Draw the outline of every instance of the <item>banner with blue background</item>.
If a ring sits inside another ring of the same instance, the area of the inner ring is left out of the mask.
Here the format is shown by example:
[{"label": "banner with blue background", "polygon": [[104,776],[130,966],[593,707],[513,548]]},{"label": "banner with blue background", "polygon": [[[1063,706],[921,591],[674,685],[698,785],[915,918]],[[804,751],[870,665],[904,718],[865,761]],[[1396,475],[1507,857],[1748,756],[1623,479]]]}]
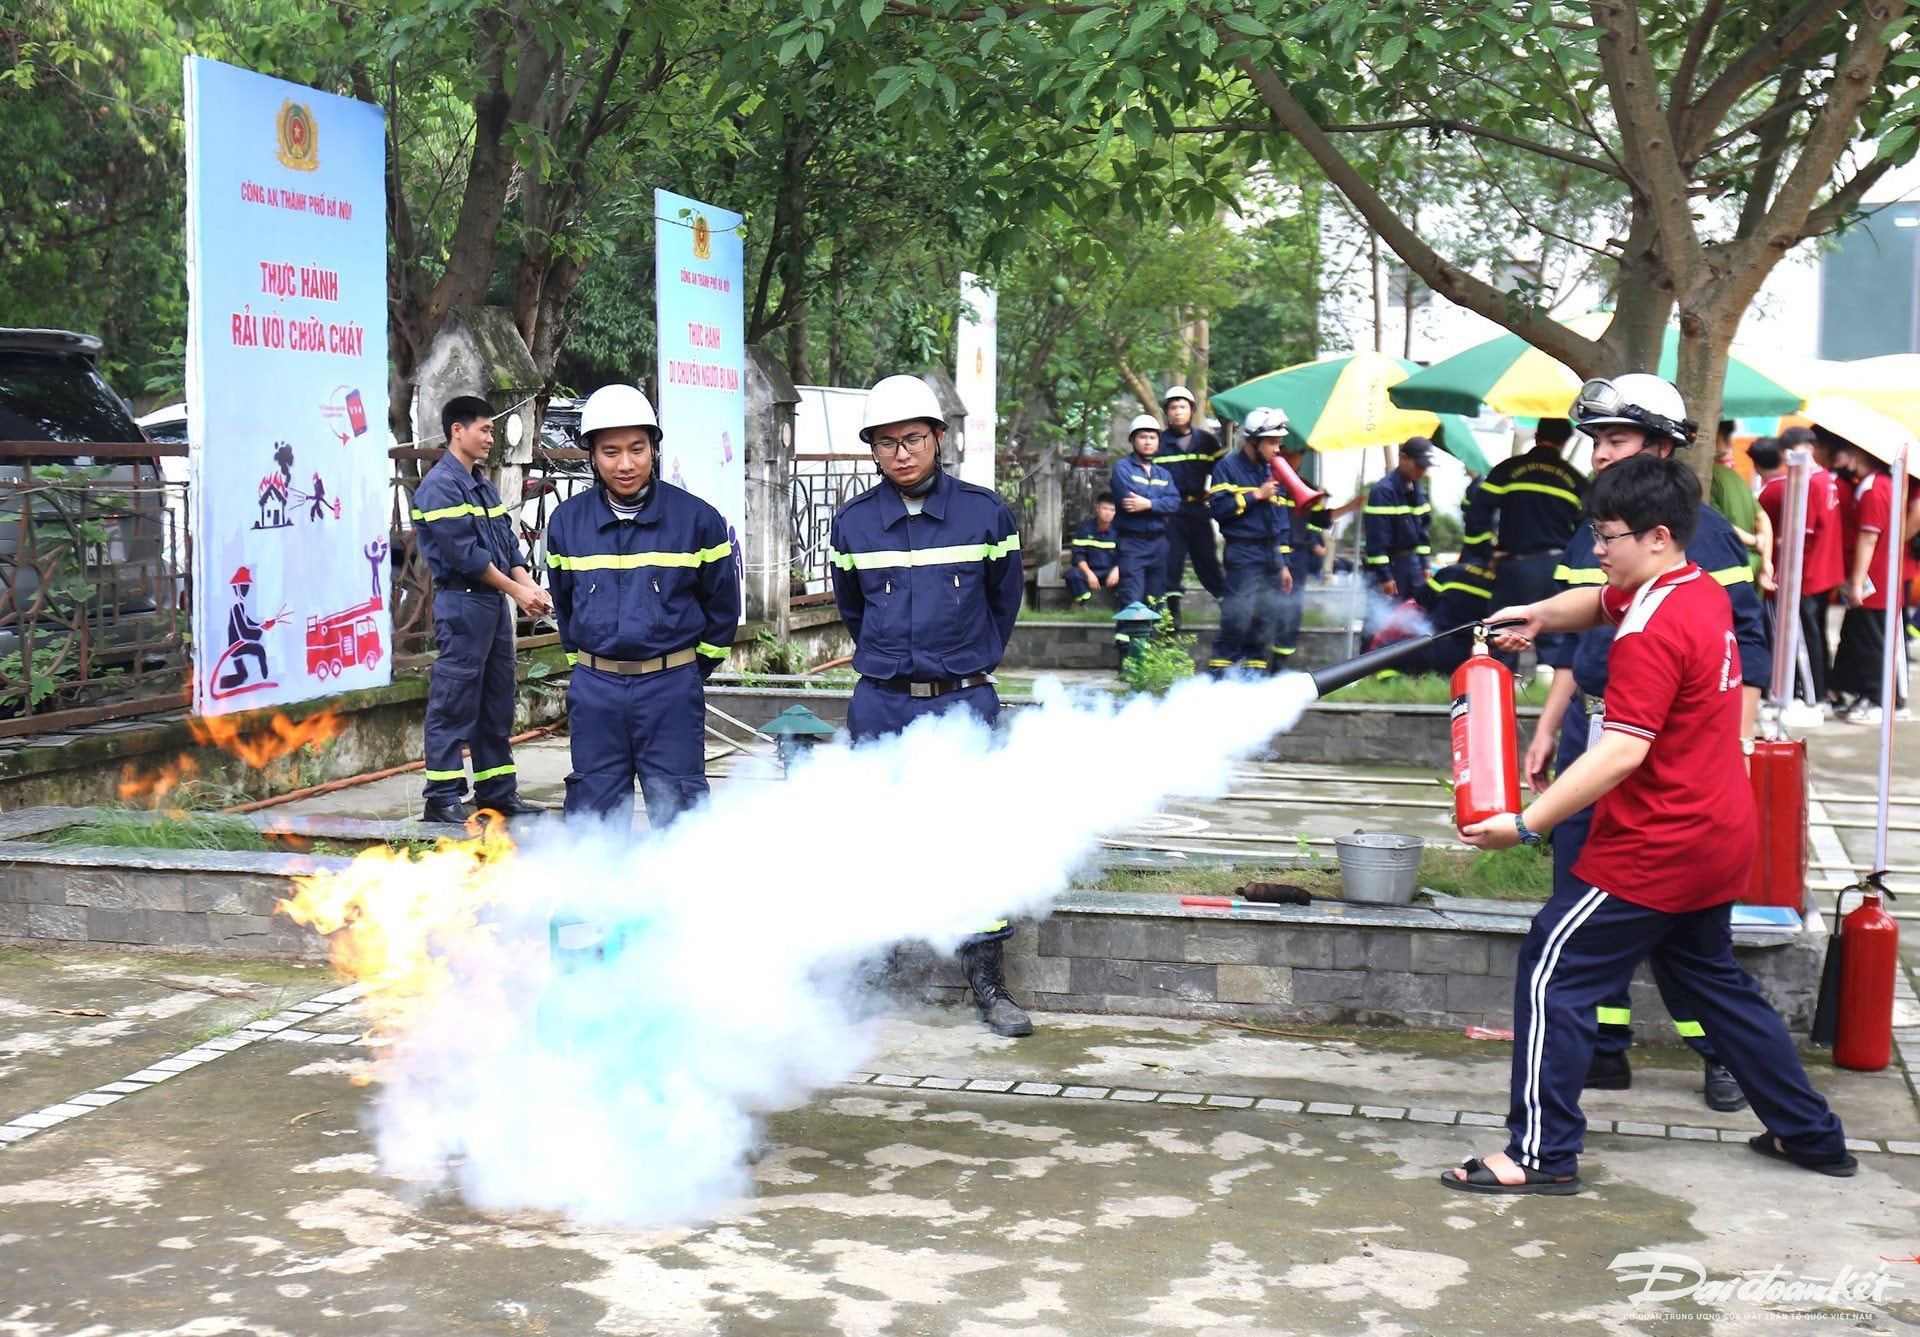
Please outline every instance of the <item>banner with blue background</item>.
[{"label": "banner with blue background", "polygon": [[187,379],[194,558],[194,709],[203,716],[254,709],[390,682],[387,276],[384,116],[377,107],[204,59],[186,60],[188,293]]}]

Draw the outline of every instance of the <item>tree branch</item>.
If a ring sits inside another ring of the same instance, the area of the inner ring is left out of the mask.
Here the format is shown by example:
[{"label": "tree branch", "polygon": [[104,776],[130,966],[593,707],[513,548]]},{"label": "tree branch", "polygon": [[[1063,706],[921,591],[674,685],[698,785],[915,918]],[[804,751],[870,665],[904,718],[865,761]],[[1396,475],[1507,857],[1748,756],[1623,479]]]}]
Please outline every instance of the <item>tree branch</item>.
[{"label": "tree branch", "polygon": [[1685,48],[1670,85],[1669,100],[1669,126],[1676,139],[1680,137],[1684,110],[1691,95],[1699,64],[1724,6],[1724,0],[1709,0],[1702,12],[1692,23]]},{"label": "tree branch", "polygon": [[[1516,306],[1501,289],[1447,262],[1408,225],[1331,141],[1287,87],[1271,70],[1241,56],[1237,62],[1278,122],[1299,142],[1332,183],[1404,262],[1437,294],[1492,320],[1583,375],[1592,373],[1601,353],[1600,345],[1559,323],[1537,305]],[[1223,44],[1230,46],[1238,42],[1231,30],[1221,29]]]},{"label": "tree branch", "polygon": [[1746,94],[1814,36],[1829,20],[1846,8],[1846,0],[1804,0],[1800,7],[1767,29],[1761,38],[1721,71],[1694,106],[1685,109],[1679,123],[1678,139],[1688,160],[1699,157],[1701,145],[1713,136],[1718,126]]},{"label": "tree branch", "polygon": [[1627,168],[1653,217],[1670,270],[1677,275],[1693,273],[1701,257],[1699,238],[1694,228],[1687,176],[1680,164],[1659,98],[1660,85],[1634,0],[1597,0],[1590,10],[1600,33],[1599,49]]},{"label": "tree branch", "polygon": [[[1759,145],[1761,156],[1755,168],[1734,234],[1737,239],[1752,235],[1764,218],[1778,178],[1781,160],[1793,122],[1791,115],[1782,115],[1773,120],[1762,132]],[[1783,75],[1768,115],[1780,110],[1784,104],[1797,100],[1804,74],[1796,69]]]},{"label": "tree branch", "polygon": [[1857,209],[1862,198],[1894,165],[1891,159],[1878,159],[1863,167],[1842,185],[1823,203],[1810,211],[1802,233],[1803,239],[1823,236],[1837,228]]}]

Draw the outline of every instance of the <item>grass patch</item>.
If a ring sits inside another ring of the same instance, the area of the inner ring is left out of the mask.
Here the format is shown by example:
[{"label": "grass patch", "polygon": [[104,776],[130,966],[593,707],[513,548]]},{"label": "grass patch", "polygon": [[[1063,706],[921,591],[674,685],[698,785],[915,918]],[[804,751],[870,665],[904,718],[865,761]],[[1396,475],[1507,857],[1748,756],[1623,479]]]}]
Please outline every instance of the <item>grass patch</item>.
[{"label": "grass patch", "polygon": [[[1018,616],[1019,622],[1061,622],[1109,625],[1113,622],[1115,610],[1101,598],[1097,597],[1087,604],[1048,609],[1030,609],[1023,606]],[[1218,617],[1198,617],[1183,613],[1183,625],[1189,628],[1200,627],[1218,627]]]},{"label": "grass patch", "polygon": [[1329,859],[1321,867],[1250,863],[1204,864],[1178,869],[1115,868],[1089,871],[1074,879],[1073,887],[1121,892],[1149,892],[1186,895],[1227,896],[1248,882],[1270,882],[1295,884],[1314,894],[1338,895],[1341,889],[1338,871]]},{"label": "grass patch", "polygon": [[1428,848],[1422,858],[1421,885],[1446,895],[1520,901],[1545,901],[1552,891],[1553,867],[1551,856],[1542,848],[1516,847],[1497,851],[1462,851]]},{"label": "grass patch", "polygon": [[240,818],[213,814],[180,815],[171,813],[154,816],[135,810],[118,811],[105,808],[89,819],[57,830],[48,838],[55,844],[129,848],[269,852],[277,848],[265,837]]},{"label": "grass patch", "polygon": [[[1340,897],[1342,887],[1336,856],[1316,850],[1303,862],[1198,864],[1176,869],[1107,868],[1085,871],[1073,880],[1074,888],[1186,895],[1227,896],[1249,882],[1289,883],[1318,896]],[[1419,885],[1443,895],[1529,902],[1544,901],[1552,890],[1552,858],[1526,846],[1500,851],[1459,851],[1429,847],[1423,852]]]},{"label": "grass patch", "polygon": [[[1327,699],[1335,703],[1447,705],[1453,700],[1450,678],[1436,674],[1397,674],[1391,677],[1370,677],[1331,693]],[[1541,694],[1535,690],[1532,679],[1516,679],[1516,705],[1536,705]]]}]

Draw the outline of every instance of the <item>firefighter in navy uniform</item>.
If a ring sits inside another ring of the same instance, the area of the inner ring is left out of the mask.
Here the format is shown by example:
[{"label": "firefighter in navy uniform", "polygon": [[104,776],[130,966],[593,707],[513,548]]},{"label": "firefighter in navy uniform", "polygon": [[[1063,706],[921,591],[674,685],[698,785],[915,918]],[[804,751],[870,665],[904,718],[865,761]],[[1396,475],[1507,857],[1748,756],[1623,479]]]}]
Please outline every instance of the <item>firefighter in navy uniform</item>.
[{"label": "firefighter in navy uniform", "polygon": [[568,691],[572,772],[567,778],[566,814],[611,819],[623,831],[630,825],[637,776],[651,827],[657,831],[706,796],[704,681],[728,656],[739,619],[741,595],[735,553],[725,520],[711,504],[658,477],[661,431],[654,409],[639,388],[614,384],[595,391],[582,406],[580,426],[597,485],[566,500],[552,514],[546,538],[561,645],[574,667]]},{"label": "firefighter in navy uniform", "polygon": [[1090,601],[1096,589],[1117,590],[1119,576],[1117,531],[1114,527],[1116,507],[1113,495],[1102,492],[1096,500],[1094,515],[1078,527],[1071,541],[1071,564],[1064,578],[1076,606]]},{"label": "firefighter in navy uniform", "polygon": [[1160,435],[1159,422],[1149,413],[1134,417],[1128,435],[1131,452],[1112,466],[1110,490],[1118,506],[1119,557],[1121,574],[1116,597],[1122,609],[1137,601],[1159,605],[1167,588],[1168,526],[1181,504],[1180,495],[1171,474],[1156,462]]},{"label": "firefighter in navy uniform", "polygon": [[1425,438],[1415,436],[1400,445],[1397,468],[1377,482],[1369,492],[1363,511],[1366,577],[1370,586],[1389,601],[1412,599],[1427,576],[1431,506],[1423,481],[1431,464],[1433,445]]},{"label": "firefighter in navy uniform", "polygon": [[[1012,633],[1023,597],[1021,547],[1013,512],[997,493],[956,478],[940,467],[940,450],[947,424],[932,389],[914,375],[883,378],[869,393],[861,437],[871,448],[883,481],[844,504],[832,523],[829,554],[836,604],[855,646],[852,665],[859,674],[848,713],[848,730],[856,743],[895,735],[923,716],[967,710],[991,725],[1000,711],[992,677]],[[1001,953],[1012,926],[1001,919],[970,936],[959,952],[976,1005],[995,1035],[1030,1035],[1033,1023],[1006,990]]]},{"label": "firefighter in navy uniform", "polygon": [[468,778],[463,748],[471,753],[472,781],[477,806],[510,817],[543,812],[544,808],[520,798],[509,741],[515,705],[514,605],[531,618],[552,611],[551,596],[532,581],[510,516],[497,491],[478,469],[492,451],[494,413],[483,399],[463,395],[447,402],[441,416],[448,448],[415,488],[411,509],[417,541],[433,576],[435,637],[439,653],[430,673],[424,739],[425,821],[459,823],[469,817],[463,800]]},{"label": "firefighter in navy uniform", "polygon": [[1195,422],[1196,400],[1185,386],[1172,386],[1165,392],[1162,405],[1166,423],[1154,461],[1169,472],[1182,503],[1169,522],[1166,584],[1169,614],[1176,629],[1180,624],[1180,598],[1183,590],[1185,567],[1190,554],[1197,580],[1217,601],[1224,596],[1226,588],[1217,551],[1208,493],[1211,472],[1224,453],[1214,433]]},{"label": "firefighter in navy uniform", "polygon": [[1241,448],[1222,458],[1213,470],[1209,493],[1211,510],[1225,538],[1226,593],[1221,605],[1221,626],[1212,647],[1207,671],[1219,678],[1237,665],[1258,674],[1268,671],[1268,656],[1277,639],[1282,597],[1292,593],[1294,577],[1288,563],[1289,513],[1271,463],[1287,430],[1286,415],[1257,408],[1244,424]]},{"label": "firefighter in navy uniform", "polygon": [[[1491,607],[1495,573],[1483,548],[1462,553],[1461,560],[1435,572],[1413,597],[1435,632],[1485,620]],[[1471,654],[1471,642],[1464,634],[1437,639],[1404,667],[1405,671],[1451,675]]]},{"label": "firefighter in navy uniform", "polygon": [[[1534,603],[1552,591],[1555,568],[1580,524],[1587,480],[1561,457],[1573,429],[1566,418],[1542,418],[1536,427],[1534,448],[1501,462],[1472,490],[1463,514],[1463,546],[1492,548],[1495,581],[1492,596],[1495,608]],[[1518,656],[1497,649],[1494,655],[1512,669]]]},{"label": "firefighter in navy uniform", "polygon": [[[1547,638],[1535,649],[1556,672],[1523,765],[1534,792],[1544,790],[1551,774],[1564,774],[1587,749],[1599,729],[1614,628],[1605,625],[1570,636]],[[1692,443],[1696,429],[1676,388],[1655,374],[1635,373],[1587,383],[1572,408],[1573,424],[1595,440],[1593,457],[1596,476],[1617,461],[1649,451],[1664,456]],[[1687,546],[1688,557],[1723,586],[1730,600],[1744,686],[1742,738],[1750,741],[1759,697],[1770,681],[1771,655],[1748,553],[1727,521],[1702,501],[1697,531]],[[1747,1102],[1737,1083],[1717,1058],[1696,1020],[1697,1008],[1664,972],[1653,972],[1679,1035],[1702,1056],[1705,1067],[1704,1095],[1708,1106],[1721,1111],[1739,1110]],[[1589,1089],[1629,1089],[1632,1077],[1627,1052],[1632,1037],[1630,998],[1624,993],[1606,1000],[1599,1009],[1599,1038],[1586,1084]],[[1596,588],[1607,583],[1596,553],[1591,520],[1581,522],[1555,572],[1556,589]],[[1572,870],[1584,847],[1593,814],[1591,806],[1560,822],[1552,840],[1556,895],[1581,889]]]}]

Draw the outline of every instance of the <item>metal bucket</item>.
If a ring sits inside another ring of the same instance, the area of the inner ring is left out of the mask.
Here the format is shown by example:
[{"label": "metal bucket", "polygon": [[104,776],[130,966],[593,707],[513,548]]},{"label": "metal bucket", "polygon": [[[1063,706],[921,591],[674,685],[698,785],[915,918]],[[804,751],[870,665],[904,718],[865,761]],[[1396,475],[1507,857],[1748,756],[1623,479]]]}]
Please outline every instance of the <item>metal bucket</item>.
[{"label": "metal bucket", "polygon": [[1356,834],[1334,838],[1339,864],[1344,899],[1357,902],[1409,905],[1418,886],[1418,876],[1424,845],[1423,837],[1391,834]]}]

